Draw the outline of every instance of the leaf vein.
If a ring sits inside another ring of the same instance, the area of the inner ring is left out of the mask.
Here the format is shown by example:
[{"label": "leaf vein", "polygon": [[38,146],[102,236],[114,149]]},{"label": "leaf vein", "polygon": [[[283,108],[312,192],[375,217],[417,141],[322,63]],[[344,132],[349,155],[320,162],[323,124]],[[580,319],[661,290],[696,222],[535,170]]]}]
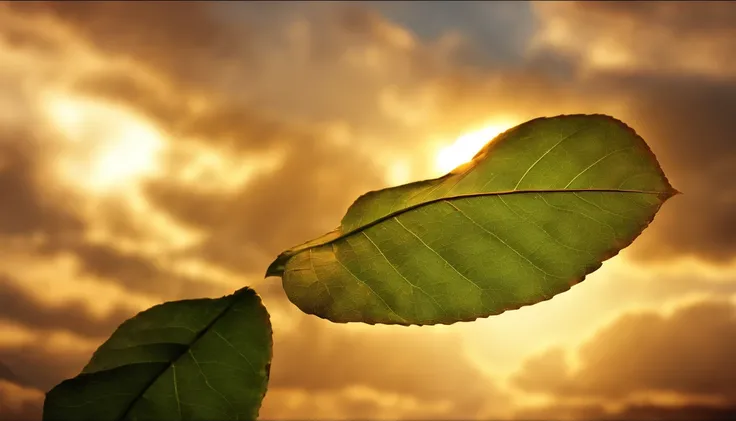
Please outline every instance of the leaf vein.
[{"label": "leaf vein", "polygon": [[418,235],[412,231],[407,227],[396,217],[392,218],[397,221],[405,230],[411,234],[421,242],[424,246],[435,254],[439,257],[459,275],[480,290],[485,290],[464,275],[453,265],[435,250],[431,247],[422,239]]},{"label": "leaf vein", "polygon": [[176,371],[176,364],[174,361],[172,364],[172,371],[173,385],[177,406],[179,418],[181,420],[182,418],[181,403],[179,394],[178,389]]},{"label": "leaf vein", "polygon": [[513,190],[517,190],[518,187],[523,180],[534,167],[546,156],[550,153],[561,144],[568,139],[584,130],[587,126],[583,126],[578,128],[562,138],[544,153],[529,167],[519,180],[513,189]]},{"label": "leaf vein", "polygon": [[623,148],[615,150],[605,155],[597,160],[581,171],[568,182],[562,189],[567,189],[576,179],[596,165],[604,160],[609,157],[619,152],[620,152],[634,148],[630,146],[630,147]]},{"label": "leaf vein", "polygon": [[189,348],[188,352],[190,356],[194,362],[202,377],[205,383],[208,387],[222,398],[235,413],[238,413],[231,401],[221,392],[213,387],[210,383],[207,376],[202,369],[200,365],[193,352]]},{"label": "leaf vein", "polygon": [[592,256],[588,251],[575,248],[563,243],[560,241],[532,219],[526,218],[512,209],[503,198],[501,195],[499,198],[504,205],[513,213],[525,222],[529,222],[533,225],[537,227],[549,237],[553,241],[561,246],[571,250],[587,254]]},{"label": "leaf vein", "polygon": [[388,310],[402,321],[408,324],[408,321],[396,313],[396,311],[385,301],[383,297],[379,294],[367,283],[355,275],[339,258],[334,248],[334,244],[332,244],[333,252],[336,261],[355,279],[360,283],[366,287],[385,305]]},{"label": "leaf vein", "polygon": [[371,242],[376,249],[386,261],[400,277],[406,281],[410,286],[419,290],[431,300],[432,300],[439,309],[444,312],[444,309],[435,298],[428,294],[425,290],[409,281],[389,259],[376,243],[369,237],[365,231],[362,231],[363,235]]},{"label": "leaf vein", "polygon": [[579,215],[591,220],[601,225],[605,226],[609,228],[613,234],[614,238],[616,237],[616,232],[614,228],[608,224],[602,221],[600,221],[582,212],[578,211],[577,212],[572,210],[563,208],[551,204],[543,197],[545,196],[540,195],[541,200],[550,207],[558,210],[570,213]]},{"label": "leaf vein", "polygon": [[549,273],[540,268],[525,256],[518,251],[497,235],[478,223],[464,212],[449,201],[444,201],[449,205],[456,211],[487,233],[493,236],[520,257],[526,261],[532,266],[538,270],[545,275],[555,278],[560,279],[564,279],[560,277]]},{"label": "leaf vein", "polygon": [[604,212],[608,213],[612,215],[617,216],[623,219],[630,220],[634,221],[635,219],[625,215],[619,214],[617,213],[604,208],[594,203],[587,200],[581,196],[577,193],[573,193],[574,195],[582,201],[591,205],[599,209]]}]

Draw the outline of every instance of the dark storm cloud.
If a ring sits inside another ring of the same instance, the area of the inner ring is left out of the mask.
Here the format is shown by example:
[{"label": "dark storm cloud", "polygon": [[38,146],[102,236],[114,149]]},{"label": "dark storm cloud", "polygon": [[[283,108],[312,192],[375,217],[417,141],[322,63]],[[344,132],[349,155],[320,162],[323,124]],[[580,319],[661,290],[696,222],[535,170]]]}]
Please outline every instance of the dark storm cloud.
[{"label": "dark storm cloud", "polygon": [[110,335],[121,322],[136,314],[137,310],[126,308],[119,306],[110,310],[106,316],[101,318],[91,313],[84,301],[69,301],[59,305],[50,305],[42,302],[28,292],[17,286],[17,283],[11,281],[7,275],[0,273],[0,318],[28,327],[34,330],[65,330],[74,332],[81,335],[95,337],[105,337]]},{"label": "dark storm cloud", "polygon": [[732,363],[732,357],[736,352],[736,309],[730,303],[705,301],[678,309],[670,316],[665,317],[652,313],[627,314],[601,330],[578,350],[580,368],[572,373],[561,352],[551,351],[528,360],[513,381],[517,386],[527,391],[546,393],[559,397],[582,396],[605,398],[623,398],[639,392],[669,392],[693,396],[704,395],[736,401],[736,369]]}]

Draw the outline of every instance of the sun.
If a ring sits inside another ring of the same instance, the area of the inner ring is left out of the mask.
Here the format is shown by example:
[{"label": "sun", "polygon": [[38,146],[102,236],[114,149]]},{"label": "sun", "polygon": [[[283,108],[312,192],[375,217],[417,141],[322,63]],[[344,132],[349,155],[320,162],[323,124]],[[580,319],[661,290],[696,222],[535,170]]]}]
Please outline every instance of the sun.
[{"label": "sun", "polygon": [[76,184],[91,190],[101,192],[133,183],[143,177],[154,174],[158,169],[158,158],[165,144],[163,136],[154,125],[132,111],[120,106],[87,98],[64,95],[51,95],[45,101],[47,113],[54,126],[64,138],[63,146],[66,153],[58,164],[64,176]]},{"label": "sun", "polygon": [[451,144],[440,148],[435,157],[435,170],[440,174],[445,174],[451,171],[460,165],[470,161],[477,152],[487,143],[501,133],[516,125],[511,119],[504,119],[495,121],[486,125],[480,129],[461,135]]}]

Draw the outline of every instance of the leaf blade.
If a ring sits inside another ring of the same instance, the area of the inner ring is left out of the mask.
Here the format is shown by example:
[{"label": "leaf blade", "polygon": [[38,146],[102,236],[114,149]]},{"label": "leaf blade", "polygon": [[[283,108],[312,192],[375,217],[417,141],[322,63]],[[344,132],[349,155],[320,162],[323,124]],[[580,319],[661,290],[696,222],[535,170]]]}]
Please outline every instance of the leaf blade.
[{"label": "leaf blade", "polygon": [[[663,203],[675,193],[645,142],[625,124],[608,116],[570,116],[536,119],[509,130],[484,147],[471,162],[442,177],[364,194],[349,208],[337,231],[284,252],[276,259],[283,271],[269,269],[268,275],[282,275],[284,287],[291,301],[304,311],[337,322],[363,321],[367,323],[430,324],[472,320],[548,299],[575,284],[635,239],[652,220]],[[564,270],[553,275],[553,267],[560,265]],[[524,238],[534,238],[540,247]]]},{"label": "leaf blade", "polygon": [[155,306],[124,322],[107,341],[100,346],[79,376],[64,381],[48,392],[44,404],[44,420],[54,420],[211,419],[255,419],[266,390],[272,352],[271,328],[268,313],[253,290],[245,288],[231,295],[216,299],[202,299],[171,302]]}]

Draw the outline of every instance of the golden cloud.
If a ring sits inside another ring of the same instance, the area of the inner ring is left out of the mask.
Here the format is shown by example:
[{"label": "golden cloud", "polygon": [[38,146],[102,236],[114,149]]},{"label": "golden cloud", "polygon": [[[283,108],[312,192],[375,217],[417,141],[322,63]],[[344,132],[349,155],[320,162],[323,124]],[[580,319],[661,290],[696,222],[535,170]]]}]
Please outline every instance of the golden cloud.
[{"label": "golden cloud", "polygon": [[[734,100],[732,28],[725,24],[733,10],[721,3],[701,7],[653,3],[535,4],[542,30],[523,63],[493,68],[465,60],[476,41],[455,32],[427,41],[366,6],[336,4],[188,3],[172,9],[167,3],[5,3],[0,10],[0,156],[0,204],[0,236],[1,296],[8,298],[1,313],[3,338],[0,357],[31,388],[45,389],[77,372],[97,344],[126,315],[162,300],[225,294],[245,284],[256,285],[274,316],[277,333],[272,387],[262,413],[272,418],[466,418],[508,415],[524,395],[499,381],[528,354],[560,341],[574,342],[631,307],[654,308],[696,293],[733,294],[734,218],[733,204]],[[450,330],[456,337],[420,331],[364,331],[358,327],[325,325],[292,309],[275,279],[260,280],[266,263],[282,249],[333,228],[350,202],[366,191],[435,174],[439,151],[455,159],[492,136],[490,126],[505,126],[538,116],[582,112],[607,112],[630,122],[650,144],[675,184],[686,192],[658,215],[657,222],[608,270],[549,303]],[[612,325],[589,343],[607,343],[619,356],[610,356],[595,347],[581,355],[580,368],[569,367],[561,351],[532,359],[519,385],[546,393],[561,414],[581,415],[580,394],[592,395],[587,414],[608,417],[600,402],[637,388],[644,395],[664,392],[690,396],[707,381],[697,375],[668,378],[664,370],[703,354],[719,361],[730,326],[722,306],[686,313],[703,323],[695,327],[683,317],[644,316]],[[675,266],[685,256],[714,273],[715,282],[699,271],[655,272],[657,265]],[[661,359],[658,371],[647,365],[671,344],[660,332],[669,332],[683,351]],[[623,330],[646,346],[638,357],[614,338]],[[722,369],[708,396],[731,393],[729,371]],[[626,380],[616,375],[630,360],[644,368]],[[658,414],[665,409],[627,404],[628,414]],[[641,275],[628,263],[636,257],[646,273]],[[704,337],[687,336],[682,329],[700,329]],[[14,404],[16,413],[26,413],[25,404]],[[716,375],[716,363],[702,370]]]}]

